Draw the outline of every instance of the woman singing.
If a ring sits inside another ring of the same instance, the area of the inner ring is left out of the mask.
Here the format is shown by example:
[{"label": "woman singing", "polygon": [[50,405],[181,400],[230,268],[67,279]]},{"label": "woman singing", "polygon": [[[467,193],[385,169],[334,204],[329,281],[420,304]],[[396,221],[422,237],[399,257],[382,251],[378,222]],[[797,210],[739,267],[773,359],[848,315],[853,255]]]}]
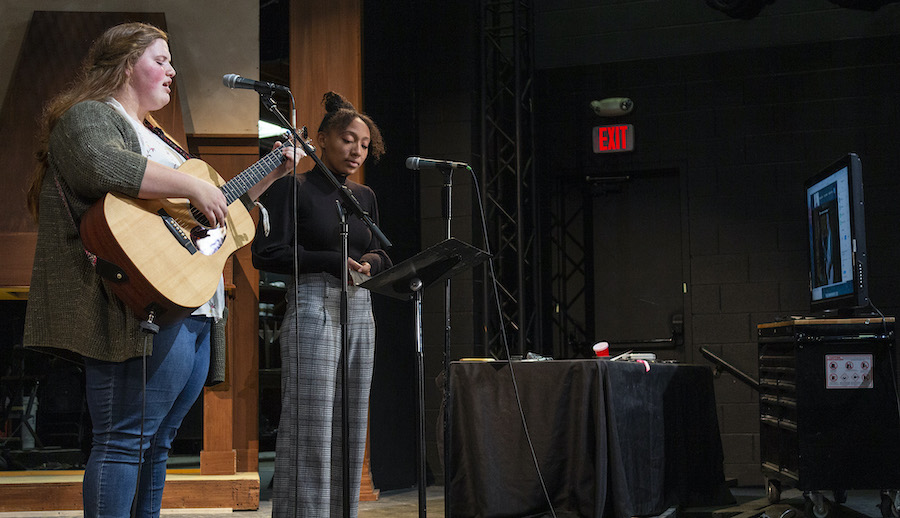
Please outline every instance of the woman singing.
[{"label": "woman singing", "polygon": [[[74,85],[50,101],[45,110],[37,165],[27,199],[38,224],[38,238],[26,315],[24,340],[25,346],[67,350],[84,358],[87,400],[93,428],[93,442],[83,481],[83,500],[86,517],[159,516],[168,455],[180,424],[207,380],[211,348],[221,349],[225,344],[210,337],[223,327],[224,290],[221,282],[213,298],[185,319],[162,327],[156,335],[144,333],[132,311],[111,293],[87,258],[77,224],[87,209],[110,191],[137,198],[187,198],[214,225],[224,222],[228,209],[224,195],[216,186],[175,170],[188,155],[156,126],[150,113],[169,104],[174,72],[166,32],[143,23],[127,23],[110,28],[94,42]],[[293,147],[283,148],[287,159],[248,193],[253,198],[292,168]]]}]

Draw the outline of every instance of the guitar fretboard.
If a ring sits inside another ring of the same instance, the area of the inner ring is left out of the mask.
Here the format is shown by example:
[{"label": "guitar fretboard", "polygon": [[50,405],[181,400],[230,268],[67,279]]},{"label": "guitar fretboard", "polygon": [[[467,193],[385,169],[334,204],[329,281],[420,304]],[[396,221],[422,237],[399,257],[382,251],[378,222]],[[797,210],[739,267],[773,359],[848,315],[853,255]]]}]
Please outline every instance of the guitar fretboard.
[{"label": "guitar fretboard", "polygon": [[[274,149],[254,164],[224,184],[220,188],[226,198],[227,205],[229,205],[239,198],[260,181],[268,174],[280,165],[285,160],[280,148]],[[191,215],[201,224],[208,227],[210,226],[208,219],[197,209],[191,204]],[[291,142],[286,142],[285,146],[291,146]]]},{"label": "guitar fretboard", "polygon": [[236,176],[221,187],[221,189],[229,205],[245,193],[281,164],[285,160],[280,148],[274,149],[257,162]]}]

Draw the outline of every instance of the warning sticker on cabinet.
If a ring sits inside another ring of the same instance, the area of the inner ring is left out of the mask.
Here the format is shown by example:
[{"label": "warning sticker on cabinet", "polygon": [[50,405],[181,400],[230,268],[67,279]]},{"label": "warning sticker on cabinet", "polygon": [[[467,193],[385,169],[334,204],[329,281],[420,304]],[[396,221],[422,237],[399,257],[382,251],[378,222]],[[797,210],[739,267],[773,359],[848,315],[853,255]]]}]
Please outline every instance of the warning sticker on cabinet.
[{"label": "warning sticker on cabinet", "polygon": [[848,389],[873,388],[873,354],[832,354],[825,356],[825,389]]}]

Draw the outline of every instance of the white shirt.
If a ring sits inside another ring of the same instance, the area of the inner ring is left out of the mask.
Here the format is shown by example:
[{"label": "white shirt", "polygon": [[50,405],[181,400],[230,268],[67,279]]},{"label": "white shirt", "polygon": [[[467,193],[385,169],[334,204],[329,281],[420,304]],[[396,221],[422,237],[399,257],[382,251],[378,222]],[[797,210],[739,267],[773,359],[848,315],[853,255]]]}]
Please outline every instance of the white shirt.
[{"label": "white shirt", "polygon": [[[115,98],[109,98],[105,102],[112,107],[130,123],[137,133],[141,146],[141,154],[151,160],[169,167],[176,168],[183,164],[185,160],[182,155],[173,149],[141,122],[136,120],[127,113],[122,105]],[[220,276],[219,282],[215,293],[209,301],[195,310],[192,314],[211,317],[218,321],[223,315],[225,303],[224,278]]]}]

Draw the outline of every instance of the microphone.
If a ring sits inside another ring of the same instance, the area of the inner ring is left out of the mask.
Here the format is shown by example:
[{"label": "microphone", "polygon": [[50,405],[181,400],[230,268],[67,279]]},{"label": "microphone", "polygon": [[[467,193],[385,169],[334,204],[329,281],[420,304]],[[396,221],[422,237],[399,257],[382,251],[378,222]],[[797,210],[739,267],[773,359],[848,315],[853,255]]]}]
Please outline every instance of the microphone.
[{"label": "microphone", "polygon": [[411,170],[430,169],[428,168],[441,169],[468,169],[468,164],[462,162],[428,159],[413,156],[406,159],[406,167]]},{"label": "microphone", "polygon": [[223,76],[223,84],[227,87],[241,89],[251,89],[261,93],[266,93],[270,94],[277,90],[285,92],[290,92],[289,87],[268,82],[257,81],[244,78],[236,74],[227,74]]}]

